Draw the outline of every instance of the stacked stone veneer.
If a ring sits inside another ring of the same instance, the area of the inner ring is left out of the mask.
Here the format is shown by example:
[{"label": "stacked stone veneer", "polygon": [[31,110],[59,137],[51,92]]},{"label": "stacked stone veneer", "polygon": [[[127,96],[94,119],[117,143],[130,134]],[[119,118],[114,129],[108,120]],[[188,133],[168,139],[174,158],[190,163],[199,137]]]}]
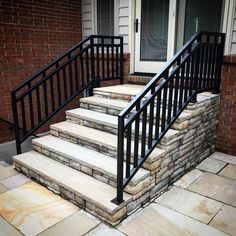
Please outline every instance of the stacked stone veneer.
[{"label": "stacked stone veneer", "polygon": [[[202,93],[198,98],[198,102],[194,104],[190,104],[185,110],[172,127],[173,132],[165,137],[158,146],[158,151],[154,151],[143,167],[149,171],[147,179],[138,183],[135,187],[135,191],[125,190],[133,195],[124,196],[126,201],[112,210],[105,206],[97,205],[85,196],[81,196],[78,192],[73,192],[73,189],[62,184],[54,181],[46,176],[40,175],[36,170],[27,168],[27,166],[22,166],[20,162],[16,161],[15,165],[18,170],[35,179],[52,190],[82,207],[113,225],[117,224],[127,216],[159,194],[171,184],[179,178],[186,172],[205,158],[215,151],[215,145],[217,118],[219,107],[219,96],[208,93]],[[49,151],[35,144],[34,149],[49,157],[87,174],[103,182],[107,183],[109,177],[101,173],[94,170],[88,166],[66,160],[63,156]],[[72,135],[64,133],[52,128],[51,131],[52,135],[62,138],[74,143],[91,148],[116,158],[116,147],[110,146],[106,146],[100,143],[94,143]],[[116,183],[112,182],[113,187]],[[113,98],[116,96],[113,94]]]}]

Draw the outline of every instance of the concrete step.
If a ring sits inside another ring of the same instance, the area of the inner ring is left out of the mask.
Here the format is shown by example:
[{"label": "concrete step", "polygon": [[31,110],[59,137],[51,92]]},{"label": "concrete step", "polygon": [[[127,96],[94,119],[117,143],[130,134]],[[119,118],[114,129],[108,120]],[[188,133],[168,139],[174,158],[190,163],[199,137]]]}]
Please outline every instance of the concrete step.
[{"label": "concrete step", "polygon": [[[117,134],[118,123],[118,119],[117,116],[114,116],[89,110],[81,108],[77,108],[72,110],[66,111],[66,116],[68,121],[71,121],[78,124],[89,127],[104,131],[109,133],[116,134]],[[177,130],[169,129],[162,140],[165,143],[177,137],[181,134],[181,132]],[[140,126],[140,131],[141,129],[141,124]],[[148,125],[147,127],[147,132],[148,130]],[[134,126],[133,129],[134,131]],[[141,136],[141,131],[140,134]]]},{"label": "concrete step", "polygon": [[[105,154],[109,155],[114,158],[118,157],[117,156],[117,137],[116,135],[105,132],[95,129],[84,126],[79,125],[71,122],[66,121],[55,124],[50,127],[52,135],[65,139],[68,141],[81,145],[88,147]],[[158,169],[162,157],[164,157],[167,151],[157,148],[156,148],[144,163],[143,168],[147,169],[152,171]],[[132,141],[131,158],[133,158],[134,152],[133,148],[134,146]],[[140,153],[142,148],[139,148]]]},{"label": "concrete step", "polygon": [[124,202],[118,206],[110,201],[116,196],[116,188],[102,182],[90,176],[65,165],[34,151],[32,151],[13,157],[15,166],[15,167],[28,176],[34,179],[55,192],[70,200],[81,207],[85,208],[92,213],[114,225],[127,215],[128,211],[132,211],[132,196],[124,192]]},{"label": "concrete step", "polygon": [[[32,143],[35,150],[53,159],[69,166],[87,174],[99,180],[115,187],[117,178],[117,163],[116,159],[90,149],[86,148],[56,137],[49,135],[40,138],[34,139]],[[148,186],[151,182],[151,178],[148,170],[140,169],[135,176],[131,181],[125,190],[127,192],[131,194],[137,194]],[[125,169],[125,162],[124,167]]]},{"label": "concrete step", "polygon": [[[128,104],[127,102],[115,100],[113,99],[104,98],[100,98],[98,99],[96,96],[82,98],[80,98],[80,108],[82,108],[110,115],[117,116]],[[189,112],[182,112],[175,122],[177,124],[174,124],[172,128],[175,129],[179,130],[184,127],[184,128],[188,128],[187,127],[186,121],[190,119],[191,117],[191,113]],[[150,113],[150,108],[147,113],[148,118]],[[154,110],[154,118],[155,116],[156,110],[155,112]],[[186,123],[181,125],[180,124],[184,122]]]},{"label": "concrete step", "polygon": [[89,97],[85,97],[80,99],[80,108],[88,109],[91,110],[99,112],[116,116],[120,113],[120,111],[124,109],[129,103],[124,101],[114,100],[116,99],[103,98],[99,98],[96,96],[93,96]]},{"label": "concrete step", "polygon": [[106,98],[117,99],[115,100],[131,101],[133,97],[137,95],[143,88],[144,87],[139,85],[125,84],[121,84],[123,85],[119,85],[103,87],[96,88],[93,90],[94,96]]}]

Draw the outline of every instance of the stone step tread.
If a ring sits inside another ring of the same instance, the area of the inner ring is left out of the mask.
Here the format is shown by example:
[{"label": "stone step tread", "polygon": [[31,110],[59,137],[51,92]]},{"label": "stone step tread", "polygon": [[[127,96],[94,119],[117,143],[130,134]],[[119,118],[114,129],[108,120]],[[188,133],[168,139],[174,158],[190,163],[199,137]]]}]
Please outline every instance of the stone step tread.
[{"label": "stone step tread", "polygon": [[[76,118],[81,119],[92,122],[107,126],[114,128],[117,128],[118,124],[118,117],[116,116],[109,115],[107,114],[94,111],[81,108],[77,108],[72,110],[66,111],[66,115],[69,116]],[[165,135],[164,140],[168,140],[173,136],[178,136],[181,132],[177,130],[169,129]],[[147,129],[148,131],[148,126]]]},{"label": "stone step tread", "polygon": [[[107,147],[113,150],[117,150],[117,135],[112,134],[92,128],[76,124],[71,122],[66,121],[51,125],[51,130],[57,131],[70,136],[82,139],[83,140],[88,141],[92,143]],[[165,152],[167,151],[159,148],[155,148],[146,161],[146,162],[151,163],[158,159],[158,157],[159,157],[163,156]]]},{"label": "stone step tread", "polygon": [[75,109],[66,111],[66,115],[69,116],[71,116],[77,118],[88,120],[92,122],[93,122],[109,126],[115,128],[116,128],[118,123],[118,119],[117,116],[114,116],[94,111],[81,108],[79,108]]},{"label": "stone step tread", "polygon": [[[85,97],[80,99],[80,102],[83,103],[93,105],[93,106],[104,107],[111,109],[119,110],[121,111],[130,103],[122,101],[106,98],[99,98],[99,100],[96,96],[92,96],[90,97]],[[178,123],[182,122],[190,118],[191,118],[191,112],[185,112],[183,111],[180,115],[177,120]],[[156,112],[157,111],[154,111],[154,117]],[[148,114],[149,116],[149,112],[148,110]]]},{"label": "stone step tread", "polygon": [[112,99],[104,98],[102,97],[98,99],[99,98],[95,96],[92,96],[88,97],[80,98],[80,103],[85,103],[99,106],[121,110],[129,104],[128,102]]},{"label": "stone step tread", "polygon": [[[32,142],[33,144],[57,154],[65,158],[76,162],[82,165],[97,171],[106,175],[116,180],[117,172],[117,160],[111,157],[85,147],[81,146],[75,144],[59,138],[49,135],[43,137],[35,139]],[[149,171],[142,169],[140,169],[129,184],[134,185],[149,176]],[[124,167],[125,169],[125,162]],[[132,169],[132,164],[131,167]]]},{"label": "stone step tread", "polygon": [[95,88],[94,90],[94,94],[99,93],[112,93],[124,95],[134,96],[138,94],[143,88],[144,86],[139,85],[127,84],[121,84],[123,85],[119,85],[103,87]]},{"label": "stone step tread", "polygon": [[[105,208],[108,212],[113,213],[118,210],[122,206],[118,206],[110,201],[116,196],[116,188],[104,183],[89,176],[72,168],[51,159],[41,154],[34,151],[30,151],[13,157],[14,161],[38,174],[43,176],[57,184],[74,193],[78,196],[93,204],[100,206],[101,208]],[[124,193],[124,200],[127,202],[120,205],[124,205],[132,200],[132,195]]]}]

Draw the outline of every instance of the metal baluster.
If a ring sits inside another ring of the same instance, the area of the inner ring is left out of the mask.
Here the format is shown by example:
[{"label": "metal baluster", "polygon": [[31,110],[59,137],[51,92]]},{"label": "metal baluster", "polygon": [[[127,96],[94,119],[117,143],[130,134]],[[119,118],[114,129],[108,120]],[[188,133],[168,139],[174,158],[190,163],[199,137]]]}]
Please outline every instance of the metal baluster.
[{"label": "metal baluster", "polygon": [[146,107],[143,112],[142,127],[142,133],[141,144],[142,142],[141,146],[142,144],[141,149],[141,157],[143,158],[145,157],[146,145],[146,131],[147,115],[147,107]]},{"label": "metal baluster", "polygon": [[[62,100],[61,97],[61,86],[60,75],[60,71],[57,71],[56,74],[57,81],[57,85],[58,99],[58,106],[60,106],[62,102],[60,101]],[[56,64],[56,68],[60,67],[59,66],[58,61]]]},{"label": "metal baluster", "polygon": [[126,178],[129,178],[130,176],[130,165],[131,159],[130,161],[131,157],[131,130],[132,124],[128,126],[127,130],[126,145]]},{"label": "metal baluster", "polygon": [[194,77],[195,61],[195,55],[193,52],[190,58],[191,62],[190,67],[190,83],[189,96],[192,96],[194,87]]},{"label": "metal baluster", "polygon": [[169,94],[168,99],[168,109],[167,120],[167,124],[170,124],[171,123],[172,109],[173,104],[171,103],[173,103],[172,98],[173,100],[173,82],[174,78],[172,77],[169,83],[169,92],[168,96]]},{"label": "metal baluster", "polygon": [[106,47],[106,52],[107,62],[106,60],[107,64],[106,67],[107,65],[107,78],[111,77],[110,76],[110,67],[109,63],[110,65],[109,52],[109,46]]},{"label": "metal baluster", "polygon": [[[153,133],[153,128],[154,112],[154,96],[150,102],[150,108],[149,121],[149,125],[148,140],[148,148],[151,148],[152,147]],[[155,87],[154,85],[151,89],[151,95],[153,95],[155,91]]]},{"label": "metal baluster", "polygon": [[21,106],[22,118],[23,134],[26,135],[27,134],[26,121],[25,106],[24,98],[22,98],[21,101]]},{"label": "metal baluster", "polygon": [[105,66],[104,51],[104,39],[103,36],[101,40],[102,44],[102,79],[106,78],[105,77]]},{"label": "metal baluster", "polygon": [[184,80],[185,74],[185,64],[187,63],[183,63],[182,65],[181,72],[180,87],[179,103],[179,110],[182,108],[183,98],[184,85],[185,79]]},{"label": "metal baluster", "polygon": [[117,149],[117,197],[114,201],[114,202],[121,203],[123,202],[123,174],[124,156],[124,121],[123,117],[119,116],[118,117],[118,137],[117,142],[118,140]]},{"label": "metal baluster", "polygon": [[124,75],[123,66],[124,62],[123,47],[123,37],[121,37],[120,40],[120,83],[123,84],[124,80]]},{"label": "metal baluster", "polygon": [[186,69],[185,83],[184,87],[185,85],[184,96],[184,103],[185,103],[187,102],[189,85],[189,79],[190,65],[190,59],[191,58],[187,59],[186,64],[187,62]]},{"label": "metal baluster", "polygon": [[204,53],[204,74],[203,78],[204,80],[203,87],[204,89],[208,87],[207,73],[208,63],[208,47],[206,43],[204,47],[205,48]]},{"label": "metal baluster", "polygon": [[204,64],[204,46],[202,44],[202,37],[200,37],[199,40],[200,44],[201,42],[200,47],[200,55],[199,70],[199,84],[198,88],[200,91],[203,87],[203,80],[204,82],[203,78]]},{"label": "metal baluster", "polygon": [[161,94],[162,90],[159,90],[161,91],[157,94],[156,103],[156,115],[155,130],[155,139],[157,140],[159,138],[160,118],[160,112],[161,98]]},{"label": "metal baluster", "polygon": [[88,54],[88,50],[86,50],[86,55],[85,53],[86,57],[86,70],[87,80],[87,84],[90,80],[89,67],[89,61]]},{"label": "metal baluster", "polygon": [[118,60],[119,56],[119,50],[118,52],[119,49],[117,45],[116,48],[116,78],[120,77],[119,76],[119,58]]},{"label": "metal baluster", "polygon": [[55,104],[54,91],[53,76],[51,76],[50,79],[50,87],[51,93],[50,91],[51,95],[51,108],[53,112],[55,109]]},{"label": "metal baluster", "polygon": [[66,70],[64,66],[63,68],[63,76],[64,90],[64,97],[65,101],[66,101],[68,97],[67,90],[67,83],[66,74]]},{"label": "metal baluster", "polygon": [[[70,94],[72,97],[73,93],[73,83],[72,68],[72,61],[69,61],[68,65],[69,67],[69,75],[70,89]],[[71,58],[71,54],[68,55],[68,60],[72,59]]]},{"label": "metal baluster", "polygon": [[[44,98],[44,107],[45,117],[49,116],[48,115],[48,106],[47,91],[47,83],[46,85],[47,81],[48,80],[44,80],[43,84]],[[43,78],[45,78],[45,71],[43,74]]]},{"label": "metal baluster", "polygon": [[15,137],[16,147],[17,154],[21,154],[21,144],[20,140],[19,125],[18,114],[18,110],[16,98],[16,94],[13,92],[11,92],[12,108],[14,124]]},{"label": "metal baluster", "polygon": [[[139,135],[140,118],[138,115],[135,121],[135,127],[134,134],[135,132],[134,141],[134,167],[136,168],[138,164],[138,158],[139,142],[139,137],[140,133]],[[137,112],[140,108],[140,101],[139,101],[136,106],[136,110]]]},{"label": "metal baluster", "polygon": [[100,58],[99,51],[99,47],[97,44],[96,48],[96,52],[97,62],[97,76],[100,80],[101,77],[100,76]]},{"label": "metal baluster", "polygon": [[[161,132],[164,132],[165,131],[166,121],[166,108],[167,100],[166,102],[167,98],[167,83],[166,83],[164,88],[162,89],[164,90],[162,100],[162,110],[161,125]],[[168,78],[168,76],[165,77]]]},{"label": "metal baluster", "polygon": [[76,88],[75,91],[78,91],[79,89],[79,85],[78,70],[77,58],[76,56],[74,60],[75,74],[75,84]]},{"label": "metal baluster", "polygon": [[210,37],[208,34],[207,39],[208,47],[207,45],[208,51],[208,63],[207,78],[207,87],[209,88],[211,85],[211,76],[210,78],[211,74],[211,65],[212,61],[211,63],[212,59],[212,47],[210,43]]},{"label": "metal baluster", "polygon": [[111,41],[111,56],[112,70],[112,79],[114,79],[114,38],[112,38]]},{"label": "metal baluster", "polygon": [[33,105],[32,94],[31,87],[31,83],[28,83],[29,98],[29,105],[30,115],[31,129],[35,128],[34,127],[34,114]]},{"label": "metal baluster", "polygon": [[81,52],[83,48],[82,49],[82,45],[81,44],[80,51],[80,65],[81,69],[80,67],[81,75],[82,88],[84,85],[84,70],[83,57],[83,53]]},{"label": "metal baluster", "polygon": [[39,86],[37,86],[36,89],[36,94],[37,108],[38,119],[38,123],[40,123],[42,119],[41,110],[41,101],[40,97]]},{"label": "metal baluster", "polygon": [[[174,99],[173,110],[173,116],[175,117],[177,113],[178,103],[177,105],[178,100],[179,90],[179,75],[180,71],[179,68],[176,72],[175,83]],[[178,59],[177,64],[178,67],[180,65],[180,61]]]}]

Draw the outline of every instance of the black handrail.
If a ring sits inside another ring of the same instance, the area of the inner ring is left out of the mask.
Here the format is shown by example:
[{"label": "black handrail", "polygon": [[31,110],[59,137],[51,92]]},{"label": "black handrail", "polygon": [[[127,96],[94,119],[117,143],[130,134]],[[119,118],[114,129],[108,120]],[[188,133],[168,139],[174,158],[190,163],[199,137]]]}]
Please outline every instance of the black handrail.
[{"label": "black handrail", "polygon": [[[21,144],[31,135],[35,132],[52,117],[76,97],[86,91],[90,91],[94,86],[98,86],[101,81],[110,80],[119,80],[123,84],[123,37],[113,36],[109,36],[91,35],[78,44],[73,47],[48,65],[19,85],[11,91],[12,106],[17,153],[21,153]],[[24,130],[21,136],[19,125]]]},{"label": "black handrail", "polygon": [[[125,188],[154,149],[164,136],[174,122],[188,104],[190,102],[196,102],[197,94],[204,91],[213,90],[218,93],[220,88],[221,67],[222,63],[225,38],[225,34],[221,33],[204,32],[202,31],[194,35],[177,53],[167,64],[142,90],[118,115],[117,172],[117,196],[112,201],[118,204],[123,203],[123,192]],[[132,148],[135,151],[131,159],[131,152]],[[127,162],[124,168],[124,160]],[[133,143],[130,139],[134,139]]]}]

